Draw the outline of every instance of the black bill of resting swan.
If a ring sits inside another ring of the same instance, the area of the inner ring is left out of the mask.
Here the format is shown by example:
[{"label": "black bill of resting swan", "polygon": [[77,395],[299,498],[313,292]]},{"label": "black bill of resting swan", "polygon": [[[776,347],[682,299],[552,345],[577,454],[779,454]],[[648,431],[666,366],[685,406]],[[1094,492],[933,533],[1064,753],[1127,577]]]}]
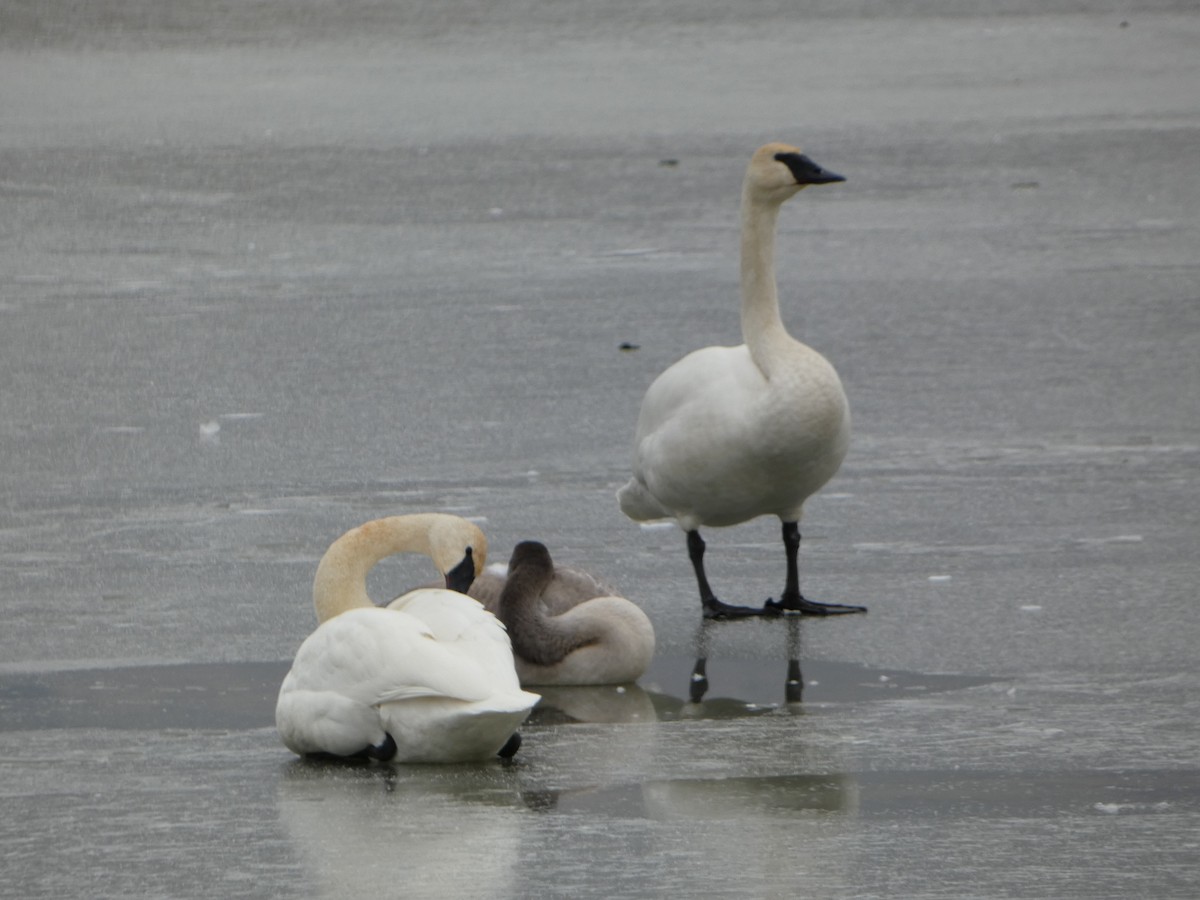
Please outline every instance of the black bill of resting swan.
[{"label": "black bill of resting swan", "polygon": [[435,514],[379,518],[349,531],[332,544],[318,565],[313,594],[319,626],[302,644],[279,692],[275,722],[285,745],[297,754],[412,762],[467,762],[514,754],[521,741],[516,731],[540,697],[520,689],[509,640],[502,624],[478,602],[453,589],[425,588],[409,592],[380,609],[367,596],[366,575],[377,562],[395,553],[412,552],[428,554],[450,584],[486,564],[486,541],[477,527],[459,517]]},{"label": "black bill of resting swan", "polygon": [[[783,203],[807,186],[840,182],[846,179],[817,165],[798,148],[773,142],[755,151],[744,177],[741,201],[741,324],[744,343],[734,347],[712,346],[694,351],[663,371],[646,391],[636,428],[633,477],[617,494],[622,512],[637,521],[673,519],[685,532],[705,618],[790,614],[828,615],[866,612],[866,607],[816,603],[801,595],[798,576],[799,524],[804,502],[836,473],[847,451],[850,427],[848,403],[837,372],[821,354],[789,335],[780,316],[774,261],[777,217]],[[786,558],[786,582],[779,600],[768,599],[762,608],[726,604],[716,597],[705,574],[700,526],[732,526],[766,514],[780,518]]]},{"label": "black bill of resting swan", "polygon": [[516,544],[505,577],[489,572],[490,578],[478,578],[471,590],[489,597],[484,601],[505,625],[512,641],[516,668],[522,685],[597,685],[631,683],[645,673],[653,655],[655,643],[654,628],[645,613],[630,601],[611,592],[586,573],[556,568],[546,547],[535,540]]}]

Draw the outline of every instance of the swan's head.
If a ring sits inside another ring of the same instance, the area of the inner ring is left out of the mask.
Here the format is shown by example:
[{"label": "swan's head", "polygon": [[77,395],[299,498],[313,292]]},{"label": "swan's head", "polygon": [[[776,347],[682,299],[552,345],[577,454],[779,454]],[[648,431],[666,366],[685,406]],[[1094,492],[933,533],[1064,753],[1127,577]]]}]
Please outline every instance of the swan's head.
[{"label": "swan's head", "polygon": [[536,602],[554,575],[553,561],[545,545],[536,541],[522,541],[515,546],[510,558],[506,580],[498,601],[499,616],[509,629],[514,642],[514,649],[528,658],[533,658],[530,653],[537,654],[527,645],[526,636],[520,628],[514,628],[514,621],[511,617],[517,610],[527,609]]},{"label": "swan's head", "polygon": [[447,589],[465,593],[476,576],[485,569],[487,556],[487,541],[482,531],[475,524],[456,516],[438,516],[428,531],[429,555],[437,568],[445,577]]},{"label": "swan's head", "polygon": [[806,155],[797,147],[781,143],[770,143],[758,149],[753,156],[748,167],[745,180],[745,190],[758,199],[782,202],[809,185],[834,183],[844,181],[844,177],[823,168]]},{"label": "swan's head", "polygon": [[535,541],[523,541],[516,545],[511,556],[508,569],[509,573],[521,568],[530,567],[553,570],[553,563],[547,548],[542,543]]}]

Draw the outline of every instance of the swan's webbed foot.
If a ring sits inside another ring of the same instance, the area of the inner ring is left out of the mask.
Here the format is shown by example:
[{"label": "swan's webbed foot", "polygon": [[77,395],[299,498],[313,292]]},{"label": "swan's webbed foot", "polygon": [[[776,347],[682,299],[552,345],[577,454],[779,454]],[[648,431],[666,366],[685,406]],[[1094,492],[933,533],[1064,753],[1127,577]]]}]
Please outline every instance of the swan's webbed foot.
[{"label": "swan's webbed foot", "polygon": [[764,610],[759,608],[733,605],[727,604],[713,597],[702,598],[703,618],[709,619],[723,620],[737,618],[744,618],[763,615]]},{"label": "swan's webbed foot", "polygon": [[785,587],[778,602],[770,597],[763,606],[763,615],[790,616],[819,616],[842,615],[868,612],[864,606],[819,603],[806,599],[800,592],[797,560],[801,539],[797,521],[785,521],[782,526],[782,538],[786,552],[787,568]]},{"label": "swan's webbed foot", "polygon": [[780,600],[768,599],[764,605],[762,615],[785,616],[825,616],[865,613],[869,610],[864,606],[820,603],[808,600],[799,593],[791,594],[785,592]]},{"label": "swan's webbed foot", "polygon": [[522,743],[522,739],[520,733],[514,733],[503,746],[497,752],[497,756],[505,760],[511,759],[518,751]]}]

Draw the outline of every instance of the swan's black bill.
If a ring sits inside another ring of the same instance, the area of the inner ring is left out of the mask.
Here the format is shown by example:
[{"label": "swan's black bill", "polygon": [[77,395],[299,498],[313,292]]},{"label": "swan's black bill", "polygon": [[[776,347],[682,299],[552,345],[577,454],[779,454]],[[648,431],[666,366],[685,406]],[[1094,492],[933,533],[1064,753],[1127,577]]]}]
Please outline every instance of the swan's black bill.
[{"label": "swan's black bill", "polygon": [[445,574],[445,589],[465,594],[477,575],[471,547],[467,547],[462,561]]},{"label": "swan's black bill", "polygon": [[845,177],[823,168],[806,155],[798,153],[780,153],[775,155],[776,160],[786,165],[799,185],[808,185],[834,183],[846,181]]}]

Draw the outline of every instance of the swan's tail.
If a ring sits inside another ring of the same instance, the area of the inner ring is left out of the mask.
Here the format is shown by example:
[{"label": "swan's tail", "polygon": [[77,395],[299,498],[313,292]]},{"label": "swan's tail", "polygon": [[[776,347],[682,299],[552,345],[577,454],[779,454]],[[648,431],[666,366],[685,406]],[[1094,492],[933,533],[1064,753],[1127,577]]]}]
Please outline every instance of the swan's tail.
[{"label": "swan's tail", "polygon": [[651,495],[644,484],[638,478],[633,478],[617,492],[617,499],[623,513],[633,520],[643,522],[675,519],[674,515],[660,504],[658,500]]},{"label": "swan's tail", "polygon": [[455,701],[442,698],[425,698],[384,705],[379,709],[388,732],[397,744],[396,762],[470,762],[492,759],[503,748],[540,699],[540,695],[518,689],[493,696],[485,700],[471,702]]}]

